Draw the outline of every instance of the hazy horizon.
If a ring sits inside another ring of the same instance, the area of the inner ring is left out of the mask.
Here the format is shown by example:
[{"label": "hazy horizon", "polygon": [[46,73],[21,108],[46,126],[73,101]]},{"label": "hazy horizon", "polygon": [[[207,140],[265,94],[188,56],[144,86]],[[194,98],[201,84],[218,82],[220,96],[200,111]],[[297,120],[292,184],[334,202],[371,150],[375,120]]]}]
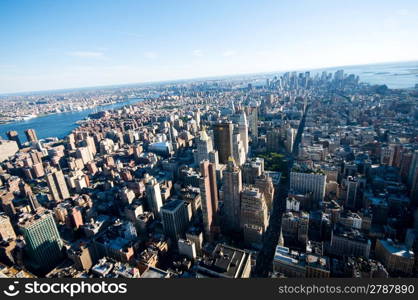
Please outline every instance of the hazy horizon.
[{"label": "hazy horizon", "polygon": [[280,70],[270,70],[258,72],[229,74],[197,77],[169,79],[164,79],[152,81],[134,82],[128,82],[124,83],[103,85],[87,86],[81,86],[67,87],[45,90],[35,90],[6,93],[0,93],[0,97],[17,96],[29,94],[64,92],[81,90],[86,89],[108,89],[126,86],[145,85],[150,84],[168,83],[180,81],[207,80],[215,80],[225,78],[243,77],[247,76],[289,72],[296,71],[309,71],[313,72],[317,71],[339,69],[366,66],[371,66],[397,64],[418,63],[418,60],[412,60],[410,61],[394,61],[380,62],[365,64],[346,65],[324,66],[326,67],[312,68],[286,69]]},{"label": "hazy horizon", "polygon": [[123,0],[118,2],[106,0],[100,2],[75,0],[71,1],[11,1],[0,1],[0,32],[1,38],[0,57],[0,95],[24,92],[178,80],[188,78],[216,77],[238,74],[265,73],[283,70],[315,69],[342,66],[418,60],[418,2],[413,0],[385,1],[372,0],[367,2],[356,0],[345,2],[327,0],[319,1],[262,0],[258,1],[199,1],[145,1]]}]

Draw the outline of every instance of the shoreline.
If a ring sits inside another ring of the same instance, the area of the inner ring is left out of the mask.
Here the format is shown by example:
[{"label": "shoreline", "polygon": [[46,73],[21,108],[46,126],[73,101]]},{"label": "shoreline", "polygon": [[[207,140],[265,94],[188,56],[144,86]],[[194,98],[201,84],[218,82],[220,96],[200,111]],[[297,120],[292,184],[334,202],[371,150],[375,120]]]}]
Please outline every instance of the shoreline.
[{"label": "shoreline", "polygon": [[[8,125],[21,122],[24,122],[47,116],[56,115],[66,113],[74,113],[81,112],[87,110],[101,107],[105,106],[118,104],[129,101],[131,99],[127,98],[122,101],[110,103],[101,104],[91,107],[86,108],[79,110],[68,111],[58,112],[45,113],[39,114],[32,118],[28,119],[17,120],[7,121],[4,122],[0,120],[0,126],[3,125]],[[137,99],[141,99],[139,98],[134,98]]]}]

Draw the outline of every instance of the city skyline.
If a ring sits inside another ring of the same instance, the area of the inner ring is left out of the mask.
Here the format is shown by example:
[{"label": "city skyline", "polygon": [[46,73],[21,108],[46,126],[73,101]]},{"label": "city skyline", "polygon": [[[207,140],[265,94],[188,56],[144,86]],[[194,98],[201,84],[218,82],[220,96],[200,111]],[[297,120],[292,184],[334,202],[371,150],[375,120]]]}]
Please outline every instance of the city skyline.
[{"label": "city skyline", "polygon": [[329,68],[339,66],[418,60],[418,41],[413,38],[416,34],[418,4],[413,1],[401,1],[379,5],[382,1],[369,1],[365,3],[354,1],[342,5],[328,1],[314,2],[306,1],[293,4],[288,1],[264,1],[255,3],[247,1],[208,4],[202,1],[185,1],[180,4],[161,1],[154,4],[135,1],[123,1],[124,6],[104,1],[100,7],[89,1],[55,2],[46,1],[39,3],[29,1],[18,4],[11,2],[1,2],[0,16],[4,23],[13,26],[3,26],[0,30],[5,45],[0,52],[0,66],[4,73],[0,77],[0,94],[140,83],[291,70]]}]

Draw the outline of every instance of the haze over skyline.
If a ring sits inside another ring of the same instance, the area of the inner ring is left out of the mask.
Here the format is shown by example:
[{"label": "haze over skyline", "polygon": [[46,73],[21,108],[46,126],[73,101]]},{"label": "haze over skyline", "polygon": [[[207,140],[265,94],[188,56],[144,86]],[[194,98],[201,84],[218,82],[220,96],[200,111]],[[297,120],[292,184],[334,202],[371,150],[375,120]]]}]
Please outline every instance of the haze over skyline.
[{"label": "haze over skyline", "polygon": [[234,1],[152,1],[129,1],[110,1],[1,1],[0,6],[0,71],[0,93],[8,93],[156,81],[297,69],[306,69],[385,62],[418,60],[418,2],[413,0],[393,1],[369,1],[365,3],[356,0],[345,3],[334,1]]}]

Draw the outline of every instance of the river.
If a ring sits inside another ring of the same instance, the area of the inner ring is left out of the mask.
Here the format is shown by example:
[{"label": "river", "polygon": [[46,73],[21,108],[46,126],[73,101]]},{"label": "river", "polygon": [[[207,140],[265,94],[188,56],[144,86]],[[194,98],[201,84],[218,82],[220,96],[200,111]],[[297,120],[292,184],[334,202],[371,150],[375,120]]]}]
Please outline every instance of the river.
[{"label": "river", "polygon": [[76,122],[85,118],[90,114],[97,111],[102,111],[114,109],[138,102],[142,100],[137,98],[133,98],[126,101],[103,106],[99,106],[91,109],[87,109],[79,111],[53,114],[32,118],[32,119],[5,124],[0,124],[0,136],[6,139],[6,132],[13,130],[17,131],[20,139],[22,143],[26,141],[26,137],[24,131],[28,129],[35,129],[38,138],[42,139],[43,138],[54,137],[63,138],[79,125]]}]

